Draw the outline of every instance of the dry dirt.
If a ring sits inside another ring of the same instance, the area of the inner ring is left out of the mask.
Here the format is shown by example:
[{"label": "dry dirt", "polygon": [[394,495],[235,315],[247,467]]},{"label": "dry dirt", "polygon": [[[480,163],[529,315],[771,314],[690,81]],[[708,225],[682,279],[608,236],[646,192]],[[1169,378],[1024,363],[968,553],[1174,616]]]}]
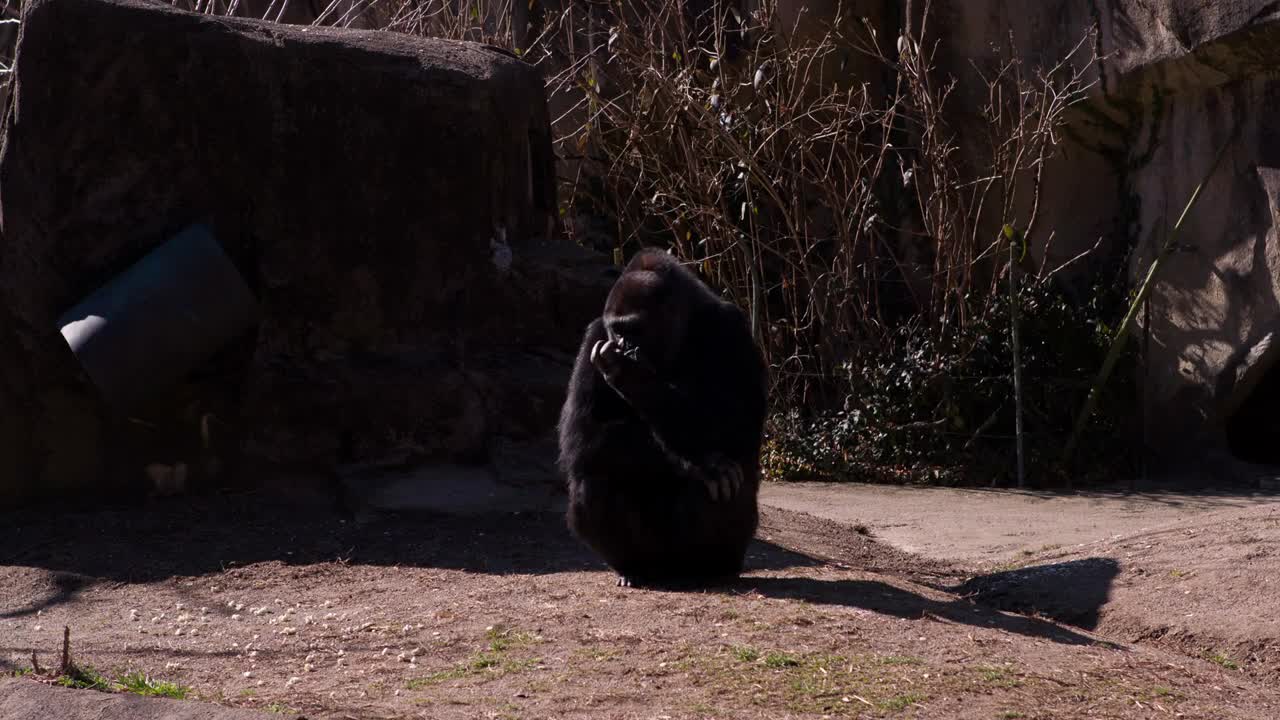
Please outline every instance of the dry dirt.
[{"label": "dry dirt", "polygon": [[808,482],[764,485],[761,501],[776,507],[812,514],[849,525],[864,524],[880,539],[908,552],[980,568],[997,566],[1023,554],[1036,554],[1047,547],[1066,548],[1134,534],[1216,511],[1249,509],[1266,503],[1280,503],[1280,493],[1263,491],[1190,490],[1167,483],[1150,483],[1131,493],[1123,486],[1083,489],[1071,494],[1037,490],[887,486],[861,484]]},{"label": "dry dirt", "polygon": [[746,577],[727,586],[698,590],[615,589],[607,569],[569,537],[557,513],[501,513],[466,517],[423,513],[385,517],[361,525],[321,509],[302,510],[243,495],[159,501],[143,508],[0,515],[0,670],[28,667],[33,650],[52,663],[65,624],[71,627],[75,659],[110,674],[136,669],[190,686],[199,700],[319,718],[740,718],[1280,718],[1280,697],[1261,660],[1192,653],[1176,642],[1129,644],[1140,621],[1195,626],[1196,613],[1235,617],[1244,636],[1277,607],[1264,573],[1274,569],[1280,518],[1269,511],[1204,521],[1193,534],[1171,529],[1030,561],[1112,563],[1110,572],[1093,572],[1084,583],[1115,582],[1075,594],[1099,606],[1103,635],[977,604],[966,593],[1010,603],[1008,574],[978,576],[960,566],[907,554],[838,522],[768,508]]}]

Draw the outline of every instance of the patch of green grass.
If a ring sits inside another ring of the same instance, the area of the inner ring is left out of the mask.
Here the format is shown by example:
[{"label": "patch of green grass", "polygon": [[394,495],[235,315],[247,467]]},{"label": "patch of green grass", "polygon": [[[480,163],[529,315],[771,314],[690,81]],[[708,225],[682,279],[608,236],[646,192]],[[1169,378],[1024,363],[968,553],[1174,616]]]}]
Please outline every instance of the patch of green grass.
[{"label": "patch of green grass", "polygon": [[117,683],[124,691],[148,697],[165,697],[182,700],[186,698],[190,692],[190,688],[172,682],[156,680],[139,671],[134,671],[121,676]]},{"label": "patch of green grass", "polygon": [[10,673],[12,677],[22,677],[33,674],[33,669],[29,667],[23,668],[16,668]]},{"label": "patch of green grass", "polygon": [[800,666],[800,660],[794,656],[779,652],[770,652],[764,656],[764,663],[766,667],[777,669]]},{"label": "patch of green grass", "polygon": [[876,662],[881,665],[893,666],[894,665],[922,665],[924,664],[922,659],[910,656],[884,656],[876,658]]},{"label": "patch of green grass", "polygon": [[1002,711],[997,717],[1001,720],[1017,720],[1027,717],[1023,713],[1016,711]]},{"label": "patch of green grass", "polygon": [[884,700],[880,701],[877,705],[880,709],[890,711],[902,711],[913,705],[923,702],[927,697],[921,693],[912,692],[900,695]]},{"label": "patch of green grass", "polygon": [[1169,572],[1170,576],[1176,579],[1182,579],[1190,576],[1192,573],[1178,569],[1174,569]]},{"label": "patch of green grass", "polygon": [[502,625],[496,625],[486,629],[486,638],[489,642],[490,650],[496,653],[500,653],[518,647],[530,644],[534,640],[530,634],[513,630]]},{"label": "patch of green grass", "polygon": [[441,682],[458,679],[465,677],[470,673],[469,669],[463,666],[456,667],[433,673],[424,677],[411,679],[406,683],[406,687],[411,690],[419,690]]},{"label": "patch of green grass", "polygon": [[266,706],[264,710],[271,713],[284,714],[293,714],[298,712],[297,709],[291,707],[280,703],[273,703]]},{"label": "patch of green grass", "polygon": [[1223,651],[1219,651],[1209,654],[1207,657],[1208,660],[1228,670],[1239,670],[1239,664]]},{"label": "patch of green grass", "polygon": [[509,673],[524,672],[534,669],[543,663],[541,658],[523,658],[519,659],[511,659],[505,660],[502,664],[502,671]]},{"label": "patch of green grass", "polygon": [[67,674],[57,678],[54,682],[59,686],[78,689],[90,689],[109,692],[114,690],[113,683],[90,666],[72,666]]},{"label": "patch of green grass", "polygon": [[989,666],[984,665],[974,668],[984,683],[995,687],[1006,688],[1020,687],[1022,681],[1012,669],[1004,666]]},{"label": "patch of green grass", "polygon": [[239,696],[247,698],[253,697],[257,695],[256,689],[250,688],[246,688],[239,691]]},{"label": "patch of green grass", "polygon": [[755,649],[748,646],[739,646],[733,648],[733,654],[736,659],[742,662],[754,662],[760,658],[760,653]]},{"label": "patch of green grass", "polygon": [[423,677],[411,679],[405,684],[409,690],[419,690],[442,682],[485,674],[504,675],[510,673],[525,672],[539,667],[542,663],[541,658],[512,658],[489,652],[481,652],[454,667],[439,671]]}]

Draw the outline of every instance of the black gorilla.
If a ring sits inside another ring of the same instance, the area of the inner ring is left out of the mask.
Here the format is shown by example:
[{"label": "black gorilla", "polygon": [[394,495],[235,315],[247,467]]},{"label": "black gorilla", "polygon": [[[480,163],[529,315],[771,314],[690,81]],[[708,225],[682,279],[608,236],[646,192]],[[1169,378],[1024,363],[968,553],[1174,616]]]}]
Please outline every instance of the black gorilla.
[{"label": "black gorilla", "polygon": [[619,585],[710,580],[738,576],[758,521],[759,455],[767,406],[767,371],[744,314],[735,305],[721,300],[692,272],[663,251],[646,249],[633,258],[610,292],[602,317],[593,321],[585,332],[559,422],[560,466],[569,483],[568,524],[574,534],[600,554],[619,575]]}]

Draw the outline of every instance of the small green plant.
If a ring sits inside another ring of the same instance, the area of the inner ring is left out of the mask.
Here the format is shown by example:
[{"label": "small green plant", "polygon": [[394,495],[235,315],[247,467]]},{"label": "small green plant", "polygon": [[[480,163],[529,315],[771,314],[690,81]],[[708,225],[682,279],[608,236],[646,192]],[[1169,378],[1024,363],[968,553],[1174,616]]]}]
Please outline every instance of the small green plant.
[{"label": "small green plant", "polygon": [[22,677],[33,674],[32,668],[28,667],[24,668],[17,668],[12,671],[11,674],[14,677]]},{"label": "small green plant", "polygon": [[411,679],[406,684],[407,689],[414,690],[419,690],[434,685],[438,683],[462,678],[468,674],[468,670],[461,666],[433,673],[424,677]]},{"label": "small green plant", "polygon": [[268,705],[264,708],[267,712],[281,714],[287,714],[296,713],[297,710],[281,703],[273,703]]},{"label": "small green plant", "polygon": [[1018,720],[1026,717],[1023,713],[1016,711],[1003,711],[997,716],[1002,720]]},{"label": "small green plant", "polygon": [[493,652],[481,652],[454,667],[433,673],[424,677],[411,679],[405,684],[409,690],[418,690],[441,682],[460,679],[473,675],[488,673],[497,673],[502,674],[529,671],[538,667],[542,664],[541,658],[515,658],[505,657]]},{"label": "small green plant", "polygon": [[486,629],[486,638],[489,642],[490,648],[494,653],[500,653],[515,647],[526,645],[532,642],[532,637],[527,633],[515,631],[503,625],[496,625]]},{"label": "small green plant", "polygon": [[800,660],[793,656],[784,653],[776,652],[769,652],[764,659],[764,663],[766,667],[777,669],[783,668],[794,667],[800,665]]},{"label": "small green plant", "polygon": [[760,653],[756,650],[748,646],[740,646],[733,649],[734,657],[740,661],[745,662],[753,662],[759,659]]},{"label": "small green plant", "polygon": [[117,682],[124,691],[144,696],[153,697],[166,697],[176,699],[185,699],[190,692],[190,688],[172,682],[155,680],[139,670],[122,675]]},{"label": "small green plant", "polygon": [[877,662],[882,665],[909,665],[914,666],[924,664],[922,659],[910,656],[886,656],[877,658]]},{"label": "small green plant", "polygon": [[1019,687],[1023,683],[1016,674],[1009,668],[1001,666],[979,666],[976,669],[984,683],[998,687],[1005,688]]},{"label": "small green plant", "polygon": [[113,690],[113,683],[90,666],[82,666],[71,665],[65,674],[55,680],[55,684],[64,687],[80,689],[91,689],[109,692]]},{"label": "small green plant", "polygon": [[889,711],[902,711],[913,705],[923,702],[927,697],[920,693],[909,693],[900,695],[881,701],[878,705],[881,709]]},{"label": "small green plant", "polygon": [[601,662],[615,659],[620,655],[620,651],[612,648],[589,647],[579,650],[577,654],[581,655],[594,662]]},{"label": "small green plant", "polygon": [[1229,655],[1222,651],[1218,651],[1208,655],[1208,660],[1228,670],[1238,670],[1239,666],[1237,662],[1230,657]]}]

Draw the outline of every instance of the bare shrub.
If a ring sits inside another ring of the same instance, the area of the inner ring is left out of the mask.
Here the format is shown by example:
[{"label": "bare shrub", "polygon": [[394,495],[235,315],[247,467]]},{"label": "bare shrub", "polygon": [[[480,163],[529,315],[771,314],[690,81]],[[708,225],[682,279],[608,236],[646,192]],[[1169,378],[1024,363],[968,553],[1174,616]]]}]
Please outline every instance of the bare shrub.
[{"label": "bare shrub", "polygon": [[[1047,406],[1055,393],[1072,392],[1093,355],[1055,360],[1054,342],[1089,338],[1088,317],[1070,314],[1051,284],[1053,269],[1036,265],[1026,248],[1046,246],[1054,231],[1038,222],[1042,179],[1071,108],[1090,92],[1094,45],[1087,36],[1067,57],[1043,67],[1030,67],[1009,44],[990,63],[941,71],[934,63],[939,38],[927,0],[918,14],[908,5],[905,33],[885,38],[860,19],[835,17],[826,33],[796,33],[782,23],[774,0],[761,0],[750,13],[735,9],[743,4],[711,2],[704,17],[690,17],[685,4],[651,0],[334,0],[308,20],[320,24],[374,28],[498,44],[542,68],[553,107],[566,230],[580,243],[630,250],[649,244],[667,245],[747,311],[772,369],[777,422],[772,437],[833,447],[827,458],[790,465],[829,468],[858,459],[877,461],[969,451],[980,437],[1008,437],[1015,359],[1029,386],[1033,432],[1046,439],[1061,431]],[[288,0],[194,0],[210,12],[243,13],[252,1],[259,15],[279,18]],[[975,122],[958,125],[951,99],[957,86],[986,88]],[[1006,342],[1012,325],[1022,322],[1055,338],[1028,335],[1025,359]],[[591,217],[608,231],[588,234],[578,220]],[[839,71],[853,57],[863,75]]]}]

